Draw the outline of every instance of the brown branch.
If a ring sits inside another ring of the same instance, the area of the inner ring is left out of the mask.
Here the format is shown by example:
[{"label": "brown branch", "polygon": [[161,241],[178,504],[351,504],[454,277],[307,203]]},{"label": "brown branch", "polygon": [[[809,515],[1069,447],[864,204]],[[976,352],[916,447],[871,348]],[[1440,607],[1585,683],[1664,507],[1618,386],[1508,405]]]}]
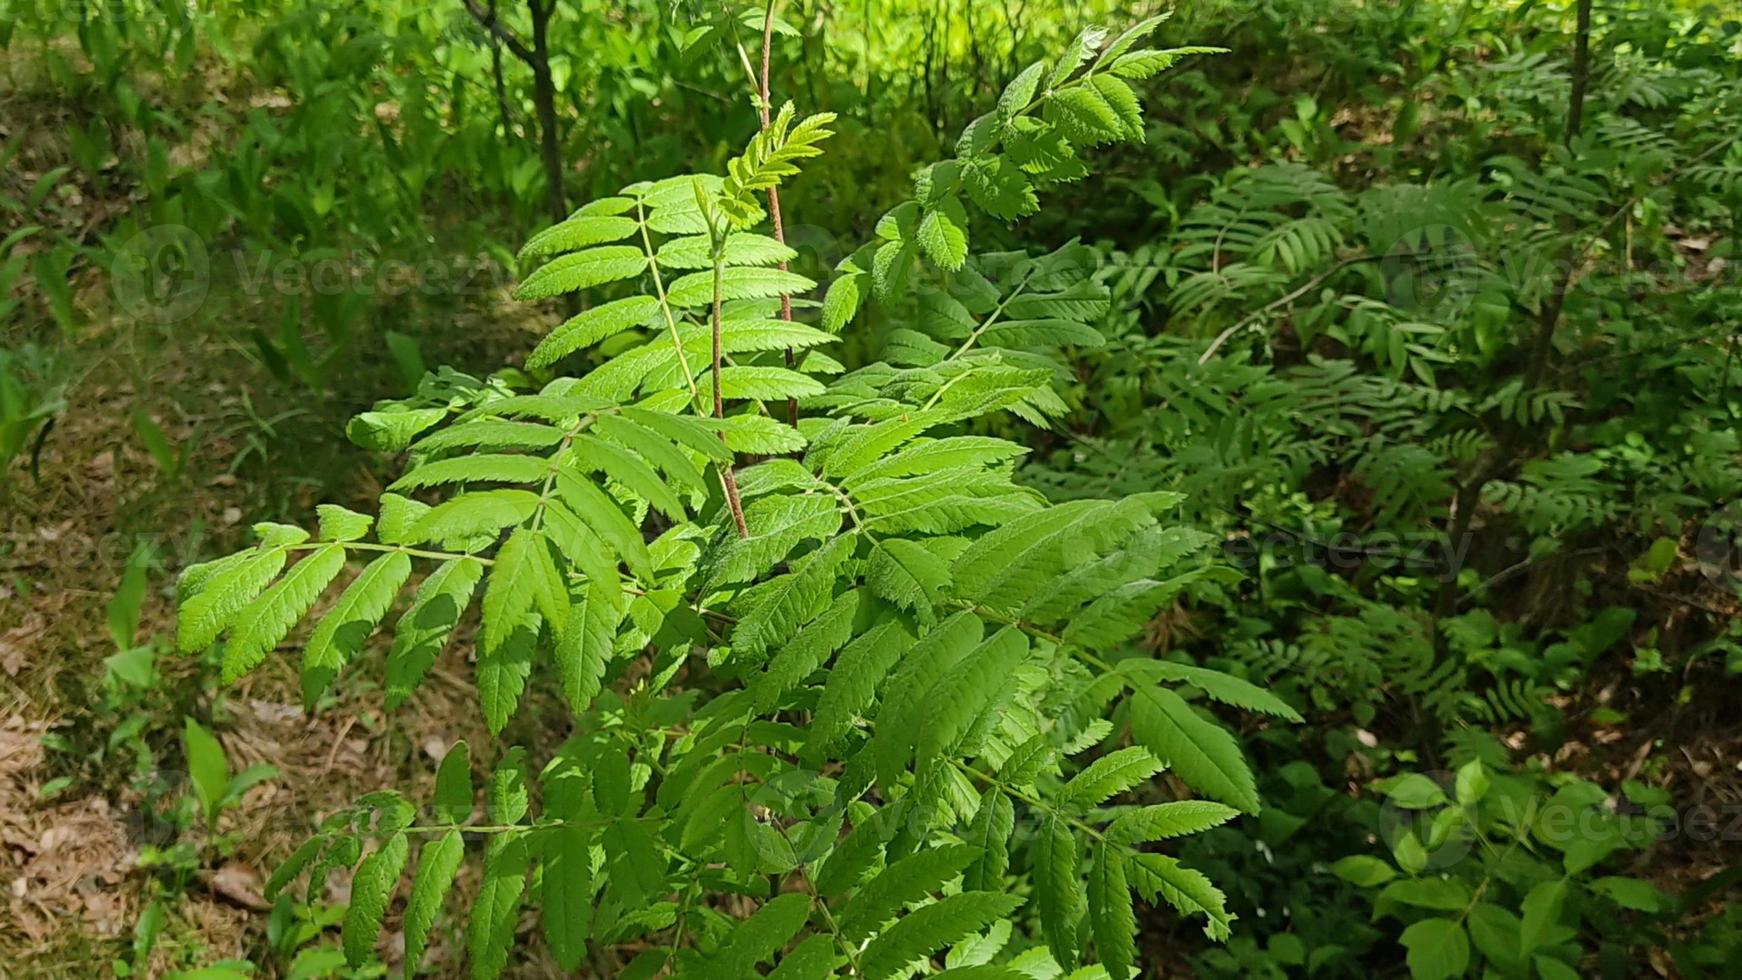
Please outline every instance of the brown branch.
[{"label": "brown branch", "polygon": [[464,4],[475,20],[520,59],[531,65],[534,60],[534,52],[499,20],[494,9],[487,9],[479,6],[477,0],[463,0]]},{"label": "brown branch", "polygon": [[[769,0],[765,13],[760,70],[759,110],[762,131],[766,131],[771,123],[770,73],[774,6],[776,0]],[[772,222],[773,238],[782,245],[786,243],[778,188],[771,186],[768,191],[769,208]],[[781,303],[781,319],[789,322],[793,320],[791,295],[783,292],[780,297]],[[798,406],[796,398],[790,396],[787,400],[788,423],[796,427],[798,421]],[[789,349],[784,352],[786,366],[790,369],[796,366],[795,354]],[[788,271],[788,262],[782,261],[778,267],[780,271]]]},{"label": "brown branch", "polygon": [[[504,45],[496,35],[492,33],[491,55],[495,97],[498,107],[505,139],[514,135],[503,68],[502,52]],[[497,0],[491,0],[489,11],[490,16],[494,21],[497,11]]]},{"label": "brown branch", "polygon": [[1582,128],[1585,99],[1589,78],[1589,47],[1591,27],[1592,0],[1578,0],[1575,47],[1572,68],[1572,86],[1566,126],[1566,142],[1570,145],[1579,135]]},{"label": "brown branch", "polygon": [[[722,260],[719,254],[719,239],[716,233],[713,268],[711,321],[712,335],[712,363],[711,367],[713,414],[715,419],[723,419],[723,399],[721,382],[722,360]],[[732,463],[728,460],[720,465],[722,483],[733,520],[740,537],[748,539],[749,535]],[[725,441],[723,430],[719,437]]]}]

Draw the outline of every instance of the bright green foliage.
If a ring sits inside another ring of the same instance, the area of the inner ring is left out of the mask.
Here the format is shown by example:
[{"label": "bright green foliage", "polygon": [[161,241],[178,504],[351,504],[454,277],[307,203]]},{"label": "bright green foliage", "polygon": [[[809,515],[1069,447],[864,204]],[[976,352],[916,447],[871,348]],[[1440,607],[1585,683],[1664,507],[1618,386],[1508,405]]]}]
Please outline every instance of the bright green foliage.
[{"label": "bright green foliage", "polygon": [[[501,755],[478,823],[463,748],[441,765],[435,820],[411,827],[407,800],[378,793],[326,822],[278,885],[311,865],[311,883],[360,861],[344,943],[352,960],[365,956],[415,834],[421,843],[406,917],[408,962],[415,971],[471,830],[484,837],[481,888],[466,918],[473,975],[503,975],[524,904],[536,905],[551,954],[571,968],[595,948],[644,943],[648,963],[684,976],[824,976],[835,970],[888,979],[947,957],[954,976],[1008,975],[987,960],[960,962],[990,929],[1026,936],[1067,970],[1095,960],[1119,978],[1137,971],[1133,895],[1203,919],[1210,935],[1226,938],[1231,917],[1207,878],[1139,845],[1208,828],[1259,803],[1241,747],[1197,696],[1288,718],[1294,712],[1262,690],[1212,671],[1150,662],[1130,643],[1161,610],[1216,579],[1206,536],[1178,526],[1173,493],[1052,504],[1012,479],[1023,446],[979,433],[1002,412],[1043,425],[1065,409],[1056,389],[1066,349],[1098,347],[1109,294],[1093,277],[1093,250],[1073,242],[1046,255],[974,250],[973,225],[1030,212],[1046,187],[1083,175],[1090,146],[1142,138],[1136,93],[1127,85],[1181,54],[1137,50],[1152,21],[1117,38],[1086,30],[1060,60],[1022,72],[993,112],[968,125],[952,159],[930,165],[828,288],[820,330],[777,319],[782,297],[809,293],[812,281],[774,267],[793,254],[762,231],[761,198],[819,152],[831,117],[781,112],[720,177],[694,174],[629,185],[527,243],[522,298],[591,292],[600,300],[549,335],[528,363],[553,369],[609,339],[606,356],[529,394],[432,375],[416,399],[379,406],[353,426],[360,442],[409,454],[375,522],[332,509],[314,537],[267,525],[256,548],[186,574],[182,646],[198,650],[223,634],[232,677],[260,663],[354,555],[372,559],[316,628],[304,674],[312,697],[350,663],[407,582],[419,578],[387,654],[387,700],[398,705],[414,690],[474,604],[480,621],[472,656],[483,716],[501,733],[533,685],[559,690],[577,718],[576,734],[533,769],[518,748]],[[870,304],[897,323],[874,363],[848,373],[821,351]],[[1156,798],[1163,769],[1212,800],[1121,811],[1117,797]],[[711,901],[727,892],[754,899],[756,911],[733,923]],[[1017,814],[1043,828],[1035,841],[1013,836]]]}]

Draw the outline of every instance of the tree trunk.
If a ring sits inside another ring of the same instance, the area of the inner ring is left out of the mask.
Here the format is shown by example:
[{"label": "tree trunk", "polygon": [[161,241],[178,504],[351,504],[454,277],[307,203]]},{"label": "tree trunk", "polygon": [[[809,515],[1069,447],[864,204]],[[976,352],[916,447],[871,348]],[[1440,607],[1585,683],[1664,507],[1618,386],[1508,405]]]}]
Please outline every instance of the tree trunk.
[{"label": "tree trunk", "polygon": [[533,72],[535,109],[539,122],[543,164],[547,181],[547,205],[552,222],[560,222],[568,216],[565,191],[555,87],[550,68],[550,55],[548,43],[548,25],[556,3],[541,4],[536,0],[528,0],[532,16],[532,51],[531,68]]}]

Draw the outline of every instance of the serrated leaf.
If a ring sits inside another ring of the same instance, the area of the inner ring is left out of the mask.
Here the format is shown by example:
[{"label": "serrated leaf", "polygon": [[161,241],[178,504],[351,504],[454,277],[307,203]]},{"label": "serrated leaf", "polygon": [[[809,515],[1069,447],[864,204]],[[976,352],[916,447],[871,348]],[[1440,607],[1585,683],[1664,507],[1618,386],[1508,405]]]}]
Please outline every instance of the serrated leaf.
[{"label": "serrated leaf", "polygon": [[852,320],[858,311],[861,299],[863,282],[867,277],[865,273],[855,272],[840,276],[831,283],[825,295],[822,317],[823,328],[837,334]]},{"label": "serrated leaf", "polygon": [[522,300],[543,299],[633,277],[645,270],[648,260],[638,247],[607,245],[566,254],[547,263],[528,276],[515,291],[515,298]]},{"label": "serrated leaf", "polygon": [[526,612],[520,625],[494,647],[480,650],[475,669],[479,699],[487,727],[493,735],[500,734],[517,709],[531,671],[533,652],[543,623],[536,612]]},{"label": "serrated leaf", "polygon": [[538,484],[548,476],[551,465],[549,460],[537,456],[502,454],[472,454],[463,456],[427,462],[406,473],[388,487],[395,492],[459,483],[495,483]]},{"label": "serrated leaf", "polygon": [[410,541],[456,541],[471,542],[484,536],[494,537],[501,529],[522,523],[538,510],[540,503],[539,494],[517,488],[464,493],[430,509],[417,523],[410,533]]},{"label": "serrated leaf", "polygon": [[275,901],[284,888],[324,850],[328,842],[324,835],[317,835],[305,841],[283,862],[275,869],[265,884],[263,895],[269,901]]},{"label": "serrated leaf", "polygon": [[237,615],[236,625],[224,650],[222,675],[225,683],[232,683],[261,662],[284,638],[295,624],[311,607],[345,565],[345,548],[341,545],[328,545],[315,550],[294,565],[276,582]]},{"label": "serrated leaf", "polygon": [[430,668],[470,601],[476,586],[483,574],[484,564],[472,558],[460,558],[446,562],[429,575],[418,588],[412,603],[396,625],[395,638],[387,658],[386,702],[389,710],[402,704]]},{"label": "serrated leaf", "polygon": [[1101,840],[1094,845],[1087,895],[1091,927],[1100,961],[1112,980],[1127,980],[1132,974],[1137,955],[1136,940],[1137,926],[1126,876],[1124,849]]},{"label": "serrated leaf", "polygon": [[876,932],[883,923],[894,917],[904,906],[918,902],[935,892],[960,873],[976,855],[972,848],[964,845],[948,845],[925,849],[894,862],[858,889],[835,919],[843,935],[849,942],[859,942]]},{"label": "serrated leaf", "polygon": [[252,552],[245,552],[203,567],[203,576],[192,569],[182,579],[183,597],[178,612],[178,649],[188,653],[201,652],[211,645],[231,622],[274,578],[288,559],[284,548],[267,548]]},{"label": "serrated leaf", "polygon": [[916,237],[919,244],[929,258],[943,268],[953,271],[960,269],[967,255],[967,217],[959,200],[951,197],[926,210],[919,225]]},{"label": "serrated leaf", "polygon": [[419,969],[435,919],[454,882],[464,854],[464,843],[460,830],[450,830],[438,840],[423,846],[407,903],[404,921],[405,949],[404,960],[406,977],[413,976]]},{"label": "serrated leaf", "polygon": [[1095,806],[1146,781],[1166,767],[1146,749],[1140,746],[1130,746],[1100,757],[1070,780],[1060,792],[1059,803],[1060,807],[1086,809]]},{"label": "serrated leaf", "polygon": [[[742,300],[804,294],[815,288],[816,283],[804,276],[777,269],[754,267],[736,267],[722,270],[720,278],[720,290],[723,300]],[[712,270],[686,274],[674,281],[668,289],[667,300],[675,308],[697,308],[711,305],[714,294],[714,274]]]},{"label": "serrated leaf", "polygon": [[625,612],[613,586],[590,581],[582,594],[575,599],[566,621],[557,631],[554,654],[562,690],[572,712],[578,716],[585,713],[602,688],[602,680],[613,651],[616,632]]},{"label": "serrated leaf", "polygon": [[885,621],[857,637],[841,651],[830,671],[810,726],[807,750],[813,753],[823,752],[851,728],[855,717],[869,706],[879,683],[912,644],[911,638],[895,621]]},{"label": "serrated leaf", "polygon": [[346,962],[352,966],[359,966],[373,958],[374,948],[388,903],[404,868],[408,856],[409,842],[404,833],[396,833],[362,863],[353,877],[351,887],[351,900],[342,926],[342,940]]},{"label": "serrated leaf", "polygon": [[962,892],[914,911],[883,932],[866,946],[860,958],[860,969],[866,980],[888,980],[899,975],[907,965],[982,930],[1012,912],[1022,904],[1022,899],[1011,895],[986,892]]},{"label": "serrated leaf", "polygon": [[567,971],[576,971],[585,956],[589,921],[591,917],[591,840],[582,827],[564,824],[550,831],[544,840],[542,866],[542,893],[543,907],[540,911],[546,941],[558,963]]},{"label": "serrated leaf", "polygon": [[514,631],[523,627],[526,615],[535,605],[556,630],[565,622],[568,609],[568,590],[551,556],[546,535],[527,527],[516,528],[498,551],[491,567],[482,602],[481,647],[486,655],[500,648]]},{"label": "serrated leaf", "polygon": [[771,648],[794,634],[803,623],[818,612],[834,581],[836,570],[852,551],[854,539],[844,535],[832,539],[795,563],[794,570],[773,580],[758,595],[758,603],[740,618],[731,635],[734,650],[759,659]]},{"label": "serrated leaf", "polygon": [[602,341],[629,329],[644,325],[658,316],[661,309],[656,298],[645,296],[633,296],[599,305],[570,318],[544,338],[527,358],[526,365],[530,370],[551,366],[569,354]]},{"label": "serrated leaf", "polygon": [[1255,781],[1235,738],[1223,728],[1199,716],[1182,698],[1165,688],[1146,686],[1134,689],[1130,702],[1132,732],[1135,737],[1193,788],[1245,812],[1255,814],[1260,810]]},{"label": "serrated leaf", "polygon": [[1181,865],[1173,858],[1163,855],[1147,853],[1131,854],[1127,867],[1128,877],[1133,887],[1151,903],[1164,900],[1183,915],[1202,915],[1206,917],[1205,934],[1213,940],[1223,942],[1230,938],[1233,916],[1226,911],[1224,894],[1199,872]]},{"label": "serrated leaf", "polygon": [[686,518],[682,502],[645,460],[622,446],[583,433],[576,440],[570,455],[588,471],[601,471],[642,499],[647,501],[676,522]]},{"label": "serrated leaf", "polygon": [[318,699],[337,672],[353,659],[382,620],[410,574],[412,565],[410,557],[401,551],[383,555],[369,564],[345,590],[332,608],[317,625],[304,648],[302,679],[304,703],[310,706]]},{"label": "serrated leaf", "polygon": [[1207,696],[1221,703],[1286,719],[1297,723],[1303,720],[1295,709],[1271,693],[1248,682],[1219,671],[1168,661],[1133,660],[1120,663],[1121,672],[1152,681],[1171,681],[1188,684],[1200,690]]},{"label": "serrated leaf", "polygon": [[710,963],[706,976],[724,979],[757,976],[756,964],[769,961],[805,924],[811,909],[810,897],[797,893],[787,893],[772,898],[734,929],[730,939]]},{"label": "serrated leaf", "polygon": [[637,233],[639,223],[628,217],[596,215],[577,215],[537,233],[525,243],[517,256],[517,261],[524,263],[530,259],[618,241]]},{"label": "serrated leaf", "polygon": [[317,505],[319,539],[325,541],[352,541],[360,539],[367,533],[374,520],[368,515],[357,513],[336,505],[328,504]]},{"label": "serrated leaf", "polygon": [[507,832],[493,837],[487,850],[483,872],[483,881],[469,917],[468,947],[474,980],[496,980],[505,968],[530,864],[530,854],[523,832]]},{"label": "serrated leaf", "polygon": [[916,542],[907,539],[889,538],[878,542],[866,572],[866,584],[879,596],[907,609],[927,615],[940,598],[950,579],[949,567],[943,559]]},{"label": "serrated leaf", "polygon": [[977,852],[974,859],[964,871],[963,886],[966,890],[999,890],[1004,887],[1003,878],[1009,867],[1009,846],[1015,820],[1014,805],[1001,787],[993,786],[986,790],[966,836],[967,841]]},{"label": "serrated leaf", "polygon": [[1074,833],[1065,821],[1056,814],[1045,818],[1030,852],[1031,869],[1043,933],[1055,960],[1068,969],[1076,962],[1078,949],[1077,926],[1085,911],[1080,874],[1080,845]]},{"label": "serrated leaf", "polygon": [[1140,809],[1121,813],[1105,831],[1107,840],[1119,844],[1134,844],[1172,838],[1200,832],[1220,825],[1237,816],[1239,811],[1227,806],[1209,801],[1187,800],[1146,806]]},{"label": "serrated leaf", "polygon": [[465,740],[459,740],[448,750],[438,768],[435,791],[435,810],[439,820],[452,824],[463,824],[470,818],[474,807],[469,748]]}]

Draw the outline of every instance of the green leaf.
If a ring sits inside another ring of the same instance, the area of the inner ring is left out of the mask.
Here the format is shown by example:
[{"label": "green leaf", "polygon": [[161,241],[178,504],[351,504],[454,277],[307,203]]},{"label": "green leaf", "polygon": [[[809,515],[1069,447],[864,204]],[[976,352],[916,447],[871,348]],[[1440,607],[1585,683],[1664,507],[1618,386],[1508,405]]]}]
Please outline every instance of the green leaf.
[{"label": "green leaf", "polygon": [[410,977],[418,971],[436,917],[454,882],[464,854],[464,843],[460,830],[450,830],[439,839],[422,847],[404,917],[405,952],[404,959],[406,977]]},{"label": "green leaf", "polygon": [[831,936],[818,934],[810,936],[784,957],[776,968],[767,975],[768,980],[830,980],[838,958],[835,949],[835,942]]},{"label": "green leaf", "polygon": [[1142,746],[1131,746],[1112,752],[1097,759],[1074,777],[1064,786],[1058,798],[1058,806],[1068,809],[1086,809],[1097,806],[1116,795],[1141,784],[1166,767]]},{"label": "green leaf", "polygon": [[836,598],[827,609],[805,626],[772,657],[763,673],[756,675],[749,685],[750,696],[758,713],[766,713],[806,677],[819,668],[830,655],[852,639],[853,618],[859,606],[859,592],[848,591]]},{"label": "green leaf", "polygon": [[1088,909],[1099,958],[1112,980],[1124,980],[1131,976],[1136,959],[1136,921],[1126,877],[1123,848],[1102,841],[1095,844],[1088,886]]},{"label": "green leaf", "polygon": [[[805,294],[815,288],[816,282],[801,275],[777,269],[753,267],[738,267],[721,270],[720,289],[723,300],[741,300]],[[686,274],[674,281],[668,289],[667,300],[675,308],[699,308],[711,305],[714,294],[714,274],[712,270]]]},{"label": "green leaf", "polygon": [[178,613],[178,648],[185,653],[201,652],[212,645],[233,620],[274,578],[287,560],[287,553],[283,547],[271,547],[237,554],[213,563],[191,567],[181,578],[182,601]]},{"label": "green leaf", "polygon": [[346,589],[329,612],[321,619],[304,648],[302,679],[304,703],[310,706],[320,697],[333,677],[354,658],[379,624],[410,574],[412,566],[410,557],[401,551],[383,555],[368,565]]},{"label": "green leaf", "polygon": [[342,545],[328,545],[315,550],[298,562],[280,579],[240,612],[224,651],[222,675],[225,683],[232,683],[263,660],[284,638],[299,619],[308,612],[320,595],[345,565],[345,550]]},{"label": "green leaf", "polygon": [[837,277],[831,284],[825,295],[822,317],[823,328],[837,334],[854,318],[860,306],[864,283],[868,276],[862,272],[854,272]]},{"label": "green leaf", "polygon": [[[689,490],[705,492],[707,488],[703,473],[674,442],[659,432],[621,415],[602,415],[594,420],[593,429],[621,446],[632,448],[670,478],[684,484]],[[699,427],[694,429],[704,443],[710,438],[707,432]],[[713,445],[719,447],[718,440],[713,438]],[[675,416],[666,417],[677,421]]]},{"label": "green leaf", "polygon": [[876,542],[866,574],[866,583],[876,595],[928,618],[950,581],[949,567],[945,560],[918,543],[907,539],[891,538]]},{"label": "green leaf", "polygon": [[1382,903],[1394,901],[1413,906],[1443,911],[1459,912],[1468,907],[1471,898],[1469,888],[1462,881],[1452,878],[1421,877],[1393,881],[1384,888],[1375,900],[1376,906],[1384,907]]},{"label": "green leaf", "polygon": [[965,838],[978,853],[964,872],[963,887],[968,890],[1001,890],[1010,861],[1009,846],[1015,820],[1014,804],[998,785],[987,788]]},{"label": "green leaf", "polygon": [[1048,77],[1047,85],[1048,89],[1055,88],[1066,80],[1098,51],[1107,38],[1108,32],[1106,28],[1096,25],[1091,25],[1083,28],[1070,44],[1067,50]]},{"label": "green leaf", "polygon": [[373,958],[374,948],[386,909],[408,858],[409,842],[404,833],[396,833],[364,860],[352,879],[350,904],[343,923],[342,938],[346,962],[357,967]]},{"label": "green leaf", "polygon": [[562,627],[557,630],[553,652],[562,689],[571,711],[578,716],[584,714],[602,689],[602,681],[613,652],[616,632],[625,611],[614,586],[589,581],[582,594],[572,600],[572,607]]},{"label": "green leaf", "polygon": [[470,819],[474,806],[469,747],[463,739],[455,742],[444,756],[437,770],[435,794],[435,808],[438,819],[451,824],[462,824]]},{"label": "green leaf", "polygon": [[850,730],[856,717],[869,706],[881,681],[912,645],[912,640],[896,621],[890,620],[879,624],[856,638],[841,651],[830,671],[809,728],[807,752],[818,756]]},{"label": "green leaf", "polygon": [[478,693],[486,724],[492,735],[499,734],[516,711],[530,673],[534,649],[543,624],[537,613],[527,612],[517,628],[497,646],[480,650],[476,668]]},{"label": "green leaf", "polygon": [[591,839],[582,827],[564,824],[550,831],[545,838],[543,854],[541,918],[547,943],[558,962],[565,970],[575,971],[585,956],[589,922],[591,915]]},{"label": "green leaf", "polygon": [[656,298],[645,296],[632,296],[595,306],[570,318],[544,338],[527,358],[526,365],[529,370],[549,367],[575,351],[591,346],[632,328],[646,325],[659,315],[661,309]]},{"label": "green leaf", "polygon": [[1153,805],[1122,813],[1106,829],[1106,838],[1113,843],[1133,844],[1162,840],[1197,833],[1220,825],[1237,816],[1239,811],[1218,803],[1196,800],[1187,800]]},{"label": "green leaf", "polygon": [[661,511],[672,520],[682,522],[686,517],[682,502],[644,459],[619,445],[587,434],[583,434],[576,439],[571,455],[586,470],[600,471]]},{"label": "green leaf", "polygon": [[917,241],[928,257],[940,266],[951,271],[960,270],[967,254],[967,216],[959,200],[950,196],[925,211],[917,231]]},{"label": "green leaf", "polygon": [[1338,860],[1331,865],[1331,870],[1338,878],[1360,887],[1371,887],[1383,884],[1395,878],[1397,873],[1390,864],[1381,859],[1364,855],[1353,855]]},{"label": "green leaf", "polygon": [[505,968],[530,864],[529,848],[523,832],[508,832],[492,837],[485,857],[482,884],[469,916],[468,948],[474,980],[496,980]]},{"label": "green leaf", "polygon": [[1133,854],[1127,868],[1133,887],[1151,903],[1164,900],[1183,915],[1202,915],[1206,917],[1205,934],[1213,940],[1223,943],[1229,938],[1234,917],[1225,909],[1226,897],[1200,872],[1180,865],[1175,859],[1161,854],[1139,853]]},{"label": "green leaf", "polygon": [[1534,885],[1524,899],[1521,907],[1522,921],[1520,933],[1520,952],[1527,956],[1541,947],[1548,932],[1558,924],[1568,889],[1567,879],[1558,879]]},{"label": "green leaf", "polygon": [[1030,852],[1031,869],[1043,932],[1054,959],[1068,969],[1076,962],[1078,951],[1077,927],[1085,911],[1080,874],[1081,849],[1077,837],[1067,823],[1058,815],[1048,815]]},{"label": "green leaf", "polygon": [[396,624],[395,638],[387,658],[386,703],[389,709],[398,708],[420,682],[442,649],[467,606],[484,570],[484,565],[474,558],[459,558],[444,563],[425,579],[418,589],[411,605]]},{"label": "green leaf", "polygon": [[571,252],[584,247],[614,242],[635,234],[639,229],[638,221],[626,217],[595,215],[577,215],[533,235],[526,243],[517,256],[517,261],[523,263],[530,259],[563,252]]},{"label": "green leaf", "polygon": [[483,653],[487,655],[499,650],[517,630],[523,629],[527,615],[535,605],[554,628],[560,628],[568,614],[568,590],[551,556],[548,540],[542,532],[526,527],[516,529],[498,551],[491,567],[482,602],[482,625],[480,636]]},{"label": "green leaf", "polygon": [[1464,975],[1468,967],[1469,955],[1468,936],[1460,923],[1451,919],[1429,918],[1415,923],[1404,930],[1399,940],[1408,950],[1406,961],[1413,980],[1450,980]]},{"label": "green leaf", "polygon": [[319,522],[318,538],[323,541],[353,541],[361,539],[367,532],[373,522],[372,518],[332,504],[321,504],[316,507]]},{"label": "green leaf", "polygon": [[1632,878],[1612,876],[1595,879],[1590,885],[1593,891],[1605,896],[1624,908],[1650,913],[1660,912],[1664,905],[1664,895],[1648,881]]},{"label": "green leaf", "polygon": [[215,821],[220,803],[228,792],[229,770],[226,756],[219,742],[190,716],[184,720],[183,746],[189,771],[189,777],[208,823]]},{"label": "green leaf", "polygon": [[860,967],[865,980],[887,980],[900,975],[908,964],[978,932],[1012,912],[1022,904],[1022,899],[1011,895],[987,892],[962,892],[914,911],[883,932],[866,946],[860,957]]},{"label": "green leaf", "polygon": [[[797,255],[795,251],[771,237],[749,232],[733,232],[726,237],[722,252],[722,261],[725,266],[773,266],[796,259]],[[662,267],[674,269],[710,269],[713,263],[711,238],[705,234],[666,240],[657,250],[657,260]]]},{"label": "green leaf", "polygon": [[905,906],[921,901],[962,872],[976,855],[972,848],[964,845],[948,845],[923,850],[894,862],[860,887],[835,918],[841,933],[849,942],[860,942],[874,933]]},{"label": "green leaf", "polygon": [[1235,738],[1223,728],[1202,718],[1178,695],[1160,686],[1135,688],[1129,703],[1133,735],[1193,788],[1248,813],[1256,814],[1260,808],[1255,781]]},{"label": "green leaf", "polygon": [[479,483],[488,482],[533,485],[541,483],[547,476],[551,467],[550,460],[536,456],[501,454],[473,454],[424,463],[411,470],[390,485],[389,489],[396,492],[459,483]]},{"label": "green leaf", "polygon": [[647,267],[647,260],[641,249],[633,246],[614,246],[608,245],[566,254],[546,264],[527,277],[516,290],[515,297],[521,300],[543,299],[633,277],[640,274]]},{"label": "green leaf", "polygon": [[519,524],[530,518],[540,505],[539,495],[519,488],[464,493],[430,509],[409,532],[408,543],[427,541],[453,541],[470,542],[487,535],[493,538],[501,529]]},{"label": "green leaf", "polygon": [[1304,720],[1295,709],[1271,693],[1248,682],[1222,672],[1170,661],[1146,660],[1121,662],[1122,669],[1130,662],[1134,671],[1154,680],[1165,680],[1189,684],[1220,703],[1282,718],[1298,723]]},{"label": "green leaf", "polygon": [[712,960],[710,974],[722,979],[757,976],[756,964],[768,961],[798,933],[809,917],[811,902],[808,896],[791,892],[774,897],[765,903],[750,917],[737,925],[726,945]]},{"label": "green leaf", "polygon": [[1012,80],[1000,96],[997,105],[997,109],[1000,116],[1007,119],[1024,110],[1032,101],[1038,89],[1046,67],[1044,62],[1036,62],[1029,65]]},{"label": "green leaf", "polygon": [[796,562],[793,572],[774,578],[764,590],[757,593],[757,602],[739,621],[732,634],[733,649],[759,659],[772,647],[792,636],[802,624],[817,613],[835,579],[836,570],[852,551],[854,539],[844,535],[832,539]]}]

